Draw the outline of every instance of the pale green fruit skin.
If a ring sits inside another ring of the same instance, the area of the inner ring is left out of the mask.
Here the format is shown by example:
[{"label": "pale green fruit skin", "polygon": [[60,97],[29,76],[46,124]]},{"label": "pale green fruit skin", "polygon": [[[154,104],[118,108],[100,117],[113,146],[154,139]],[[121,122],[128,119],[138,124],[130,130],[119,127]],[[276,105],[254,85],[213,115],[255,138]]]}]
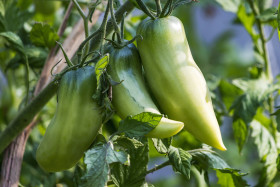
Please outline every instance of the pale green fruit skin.
[{"label": "pale green fruit skin", "polygon": [[[142,68],[139,53],[134,44],[130,44],[122,49],[116,49],[112,47],[108,49],[110,54],[109,58],[110,60],[108,70],[109,75],[111,76],[113,80],[121,83],[113,87],[113,99],[112,101],[114,108],[119,116],[123,119],[130,115],[135,115],[144,112],[150,112],[160,114],[160,113],[149,94],[145,85],[143,76],[142,75]],[[147,137],[160,138],[165,138],[170,137],[178,133],[184,126],[182,122],[167,119],[163,117],[157,127],[147,134]]]},{"label": "pale green fruit skin", "polygon": [[140,24],[137,30],[137,34],[140,34],[143,38],[143,40],[136,40],[148,83],[161,109],[172,119],[184,122],[186,130],[193,134],[196,138],[205,143],[221,150],[226,150],[224,145],[222,139],[218,123],[216,119],[208,89],[203,75],[193,59],[186,37],[183,25],[179,19],[172,16],[161,18],[155,20],[147,19]]},{"label": "pale green fruit skin", "polygon": [[79,69],[70,71],[64,74],[60,82],[58,93],[58,102],[55,114],[48,127],[36,153],[36,159],[41,168],[50,172],[54,172],[66,170],[74,166],[78,162],[94,140],[102,123],[101,114],[97,104],[93,101],[92,96],[96,89],[95,68],[87,66]]}]

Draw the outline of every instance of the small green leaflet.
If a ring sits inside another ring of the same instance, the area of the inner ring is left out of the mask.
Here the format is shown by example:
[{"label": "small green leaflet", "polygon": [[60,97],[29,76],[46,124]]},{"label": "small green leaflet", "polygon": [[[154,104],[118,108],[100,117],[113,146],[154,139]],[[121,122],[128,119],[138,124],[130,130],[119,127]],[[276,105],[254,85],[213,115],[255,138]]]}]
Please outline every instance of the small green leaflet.
[{"label": "small green leaflet", "polygon": [[161,154],[167,154],[169,148],[172,142],[172,136],[171,138],[167,138],[163,139],[152,138],[153,144],[157,151]]},{"label": "small green leaflet", "polygon": [[19,36],[15,34],[12,32],[2,32],[1,31],[0,36],[5,38],[9,43],[10,47],[11,48],[23,54],[24,54],[24,49],[22,41],[19,37]]},{"label": "small green leaflet", "polygon": [[276,7],[272,7],[270,8],[265,10],[258,16],[256,17],[259,19],[263,22],[276,21],[277,19],[277,15],[275,13],[277,12],[277,8]]},{"label": "small green leaflet", "polygon": [[87,166],[87,172],[83,178],[86,182],[82,186],[89,187],[93,187],[91,186],[100,187],[104,187],[106,184],[108,180],[109,170],[109,164],[115,163],[117,162],[124,163],[126,162],[128,157],[126,153],[122,151],[118,151],[118,152],[114,150],[112,142],[109,142],[105,144],[98,145],[89,150],[85,153],[85,161],[84,161]]},{"label": "small green leaflet", "polygon": [[96,101],[100,107],[101,111],[102,109],[102,114],[103,122],[107,121],[113,114],[113,110],[111,106],[111,102],[107,94],[110,88],[110,81],[109,76],[106,71],[106,69],[109,63],[109,54],[105,54],[97,63],[95,67],[95,70],[97,82],[97,88],[95,93],[92,98]]},{"label": "small green leaflet", "polygon": [[116,141],[129,155],[129,165],[119,164],[121,163],[116,163],[112,165],[111,174],[112,179],[116,186],[121,187],[138,187],[144,185],[146,173],[147,171],[147,166],[149,159],[149,149],[146,137],[142,142],[140,142],[136,139],[132,139],[125,137],[119,137]]},{"label": "small green leaflet", "polygon": [[168,157],[171,164],[173,168],[173,170],[179,172],[183,175],[188,179],[190,179],[190,173],[192,156],[186,151],[180,148],[176,148],[172,146],[170,146],[168,152]]},{"label": "small green leaflet", "polygon": [[40,23],[35,23],[32,28],[31,32],[30,33],[30,39],[34,45],[39,46],[46,47],[50,49],[51,48],[56,44],[55,42],[59,40],[59,36],[57,34],[50,26],[51,25]]},{"label": "small green leaflet", "polygon": [[248,174],[240,173],[239,174],[239,170],[233,169],[226,168],[228,169],[226,169],[214,169],[216,170],[216,174],[218,179],[218,184],[219,184],[223,187],[244,187],[249,186],[245,180],[241,178],[246,175]]},{"label": "small green leaflet", "polygon": [[252,133],[251,134],[252,138],[254,139],[254,143],[256,144],[258,149],[259,157],[264,164],[264,169],[263,169],[261,177],[260,176],[259,181],[258,185],[261,186],[268,186],[275,176],[277,171],[277,161],[278,155],[276,143],[273,137],[266,128],[261,125],[258,121],[254,120],[251,124]]},{"label": "small green leaflet", "polygon": [[230,166],[215,152],[209,149],[196,149],[189,151],[192,157],[192,165],[196,166],[196,167],[199,171],[203,170],[214,169],[221,169],[230,168]]},{"label": "small green leaflet", "polygon": [[156,127],[159,123],[162,117],[162,115],[148,112],[144,112],[133,116],[129,116],[125,119],[121,121],[119,126],[118,133],[125,133],[126,135],[127,136],[131,138],[134,137],[139,137],[144,136],[147,134]]},{"label": "small green leaflet", "polygon": [[251,36],[254,41],[255,41],[259,38],[258,37],[255,32],[253,26],[255,22],[255,18],[253,14],[251,13],[252,14],[247,14],[245,5],[244,4],[240,4],[239,8],[238,9],[237,16],[241,22],[244,26],[247,31]]},{"label": "small green leaflet", "polygon": [[244,119],[238,118],[237,120],[233,121],[233,128],[235,141],[236,141],[238,146],[239,152],[240,154],[247,138],[248,134],[248,129],[246,123],[242,120]]}]

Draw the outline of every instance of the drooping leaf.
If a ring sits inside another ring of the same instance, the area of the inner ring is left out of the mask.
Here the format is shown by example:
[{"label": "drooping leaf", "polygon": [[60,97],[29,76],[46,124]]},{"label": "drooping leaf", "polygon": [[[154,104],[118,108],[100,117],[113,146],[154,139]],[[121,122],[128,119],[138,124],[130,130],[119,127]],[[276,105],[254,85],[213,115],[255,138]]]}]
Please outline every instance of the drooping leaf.
[{"label": "drooping leaf", "polygon": [[153,144],[157,151],[161,154],[165,154],[167,153],[170,146],[172,142],[172,138],[168,138],[162,139],[152,138]]},{"label": "drooping leaf", "polygon": [[147,140],[143,141],[141,146],[138,142],[136,146],[131,146],[135,143],[135,139],[126,138],[126,140],[122,139],[123,144],[121,144],[126,151],[129,155],[130,160],[129,161],[129,165],[120,164],[120,163],[113,164],[111,171],[111,176],[114,183],[119,187],[127,186],[132,187],[138,187],[143,185],[145,181],[146,172],[147,170],[147,166],[149,159],[148,153],[149,151]]},{"label": "drooping leaf", "polygon": [[152,113],[148,112],[144,112],[133,116],[129,116],[125,119],[121,121],[119,126],[118,133],[124,133],[129,137],[139,137],[143,136],[147,134],[157,126],[160,121],[162,117],[162,115]]},{"label": "drooping leaf", "polygon": [[216,169],[223,169],[230,168],[230,166],[215,152],[209,149],[195,149],[197,150],[193,150],[189,151],[192,157],[192,165],[196,166],[197,169],[201,171],[201,170]]},{"label": "drooping leaf", "polygon": [[23,54],[24,54],[24,47],[22,41],[19,37],[19,36],[12,32],[1,32],[0,35],[0,37],[2,37],[6,39],[9,44],[9,47]]},{"label": "drooping leaf", "polygon": [[56,44],[55,42],[59,40],[59,37],[56,32],[52,29],[50,25],[41,23],[35,23],[33,26],[31,31],[30,32],[30,39],[33,44],[37,46],[46,47],[50,49],[51,48]]},{"label": "drooping leaf", "polygon": [[254,140],[254,142],[257,146],[259,157],[264,164],[264,167],[260,178],[259,179],[258,186],[268,186],[275,176],[277,171],[277,159],[278,155],[276,143],[273,137],[265,127],[261,125],[258,121],[254,120],[251,124],[251,127],[250,125],[252,131],[251,135]]},{"label": "drooping leaf", "polygon": [[85,161],[84,161],[87,166],[87,172],[84,176],[83,178],[86,182],[82,186],[89,187],[95,186],[98,187],[104,187],[106,184],[108,180],[109,170],[109,164],[110,164],[118,162],[123,163],[127,161],[127,155],[125,152],[121,151],[118,152],[114,150],[113,145],[110,141],[108,143],[96,146],[89,150],[85,153]]},{"label": "drooping leaf", "polygon": [[226,168],[227,169],[214,169],[216,170],[216,174],[218,179],[218,184],[219,184],[224,187],[244,187],[249,186],[247,182],[242,177],[248,174],[240,173],[239,170]]},{"label": "drooping leaf", "polygon": [[242,120],[244,119],[238,118],[240,119],[235,120],[233,123],[234,136],[235,140],[237,143],[239,150],[240,153],[244,145],[248,135],[248,129],[246,123]]},{"label": "drooping leaf", "polygon": [[188,179],[190,179],[191,162],[192,158],[191,154],[190,154],[186,151],[180,148],[176,148],[172,146],[170,146],[168,150],[168,157],[171,164],[173,168],[173,170],[180,173]]}]

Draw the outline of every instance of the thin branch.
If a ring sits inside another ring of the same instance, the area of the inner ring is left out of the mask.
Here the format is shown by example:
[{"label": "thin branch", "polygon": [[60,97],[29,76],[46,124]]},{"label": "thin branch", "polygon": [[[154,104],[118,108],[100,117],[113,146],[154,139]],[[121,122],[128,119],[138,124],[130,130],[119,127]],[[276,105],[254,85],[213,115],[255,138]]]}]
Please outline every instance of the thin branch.
[{"label": "thin branch", "polygon": [[169,160],[165,162],[147,171],[146,174],[152,173],[160,169],[169,165],[170,165],[170,161]]}]

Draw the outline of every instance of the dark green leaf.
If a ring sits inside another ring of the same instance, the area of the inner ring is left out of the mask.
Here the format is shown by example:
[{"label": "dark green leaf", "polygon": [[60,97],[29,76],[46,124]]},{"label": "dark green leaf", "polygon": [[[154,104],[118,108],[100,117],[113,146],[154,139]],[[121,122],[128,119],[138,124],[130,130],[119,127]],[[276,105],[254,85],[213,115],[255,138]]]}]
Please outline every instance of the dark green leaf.
[{"label": "dark green leaf", "polygon": [[[9,1],[9,3],[6,3],[5,6],[1,3],[0,4],[0,32],[8,31],[17,33],[23,26],[23,24],[33,15],[27,11],[22,11],[17,7],[16,2],[17,1]],[[5,9],[5,10],[3,9],[4,7]]]},{"label": "dark green leaf", "polygon": [[123,151],[118,152],[113,149],[113,145],[110,141],[106,144],[96,146],[89,150],[85,153],[85,161],[84,161],[87,166],[87,172],[83,178],[86,181],[83,186],[90,187],[94,186],[99,187],[104,187],[108,180],[109,170],[109,164],[110,164],[118,162],[123,163],[127,160],[127,156],[126,153],[122,152]]},{"label": "dark green leaf", "polygon": [[277,11],[277,8],[275,7],[271,7],[271,8],[264,10],[257,18],[261,20],[262,22],[266,22],[275,20],[276,22],[277,18],[277,13],[276,15]]},{"label": "dark green leaf", "polygon": [[218,179],[218,184],[219,184],[223,187],[244,187],[249,186],[246,181],[247,180],[242,179],[243,175],[244,176],[248,174],[240,173],[239,174],[239,170],[226,168],[227,169],[214,169],[216,170],[216,174]]},{"label": "dark green leaf", "polygon": [[241,89],[240,89],[234,85],[224,80],[221,80],[219,84],[219,90],[223,101],[227,109],[229,110],[229,109],[236,97],[241,95],[242,93]]},{"label": "dark green leaf", "polygon": [[133,149],[137,149],[144,146],[145,145],[141,142],[135,139],[131,139],[127,137],[119,136],[115,141],[117,144],[124,148],[129,150]]},{"label": "dark green leaf", "polygon": [[167,153],[170,146],[172,142],[172,138],[168,138],[162,139],[152,138],[152,139],[154,146],[159,153],[161,154],[165,154]]},{"label": "dark green leaf", "polygon": [[[127,186],[132,187],[138,187],[143,185],[145,181],[146,172],[147,170],[147,166],[149,159],[149,150],[148,145],[146,140],[141,146],[138,142],[136,146],[131,145],[135,144],[135,140],[127,138],[126,140],[122,139],[122,142],[125,147],[123,148],[128,150],[126,151],[129,155],[130,160],[129,161],[129,165],[125,165],[117,163],[112,166],[111,172],[111,176],[114,183],[119,187],[123,187]],[[128,141],[132,141],[129,144]]]},{"label": "dark green leaf", "polygon": [[261,12],[262,12],[271,7],[273,3],[273,0],[257,0],[257,4],[260,11]]},{"label": "dark green leaf", "polygon": [[174,171],[179,172],[183,175],[188,179],[190,179],[190,173],[192,156],[186,151],[180,148],[176,148],[172,146],[170,146],[168,152],[168,157],[170,162],[172,166]]},{"label": "dark green leaf", "polygon": [[251,135],[254,140],[255,145],[256,144],[258,149],[259,157],[264,164],[264,166],[261,177],[260,176],[259,180],[258,186],[267,186],[272,181],[276,174],[277,170],[277,159],[278,155],[276,143],[273,137],[266,128],[262,126],[259,122],[254,120],[251,124],[251,125],[252,132]]},{"label": "dark green leaf", "polygon": [[208,170],[209,168],[214,169],[223,169],[230,168],[228,164],[215,152],[209,149],[196,149],[198,150],[193,150],[189,151],[192,157],[192,165],[194,165],[196,166],[198,170]]},{"label": "dark green leaf", "polygon": [[34,45],[39,46],[51,48],[57,44],[55,42],[59,40],[59,36],[57,34],[50,26],[51,25],[40,23],[35,23],[32,28],[31,32],[30,33],[30,39]]},{"label": "dark green leaf", "polygon": [[143,136],[147,134],[157,126],[160,121],[162,117],[162,115],[152,113],[148,112],[144,112],[133,116],[129,116],[124,120],[121,121],[119,127],[118,133],[124,133],[129,137],[139,137]]},{"label": "dark green leaf", "polygon": [[235,142],[236,140],[238,147],[240,153],[244,145],[248,135],[248,129],[246,124],[243,120],[239,118],[240,119],[235,120],[233,123],[234,136],[235,140]]}]

